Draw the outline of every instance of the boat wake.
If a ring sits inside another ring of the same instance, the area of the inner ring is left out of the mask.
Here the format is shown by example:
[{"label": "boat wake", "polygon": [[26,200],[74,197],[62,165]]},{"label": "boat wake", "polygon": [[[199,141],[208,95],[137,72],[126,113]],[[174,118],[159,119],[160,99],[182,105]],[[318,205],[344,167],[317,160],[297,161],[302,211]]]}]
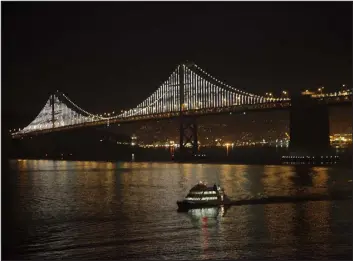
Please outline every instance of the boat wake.
[{"label": "boat wake", "polygon": [[329,194],[318,194],[300,195],[278,196],[266,196],[243,199],[237,200],[231,200],[227,205],[233,206],[246,205],[266,204],[285,203],[293,203],[311,201],[324,201],[347,200],[352,200],[352,192],[351,190],[345,191],[333,192]]}]

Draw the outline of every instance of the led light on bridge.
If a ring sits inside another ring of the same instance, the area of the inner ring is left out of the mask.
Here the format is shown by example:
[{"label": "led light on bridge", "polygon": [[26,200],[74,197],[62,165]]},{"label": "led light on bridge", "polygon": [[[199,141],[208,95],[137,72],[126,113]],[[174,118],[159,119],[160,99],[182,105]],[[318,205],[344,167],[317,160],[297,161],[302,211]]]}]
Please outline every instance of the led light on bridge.
[{"label": "led light on bridge", "polygon": [[[179,65],[173,72],[169,78],[150,96],[134,108],[126,111],[121,110],[121,114],[114,116],[115,111],[98,115],[87,112],[72,101],[64,94],[58,92],[51,96],[43,108],[37,116],[28,126],[13,133],[14,135],[39,131],[48,130],[53,128],[78,125],[95,122],[110,125],[109,120],[122,118],[171,112],[178,112],[180,103],[179,90],[180,76],[179,74],[182,67],[184,71],[184,96],[185,102],[182,106],[182,110],[190,110],[212,108],[218,108],[213,111],[219,111],[223,108],[231,106],[237,106],[249,104],[257,104],[278,102],[289,101],[291,98],[275,97],[270,91],[264,96],[256,95],[240,90],[220,81],[206,72],[196,65],[191,66]],[[339,99],[348,100],[352,93],[352,89],[326,94],[321,93],[325,87],[319,87],[320,94],[315,94],[307,90],[302,94],[314,97],[337,97],[339,103]],[[288,91],[282,91],[282,95],[288,95]],[[218,84],[216,85],[208,80],[212,79]],[[200,71],[195,72],[193,68],[197,68]],[[54,115],[51,114],[54,107]],[[342,87],[347,87],[344,83]]]}]

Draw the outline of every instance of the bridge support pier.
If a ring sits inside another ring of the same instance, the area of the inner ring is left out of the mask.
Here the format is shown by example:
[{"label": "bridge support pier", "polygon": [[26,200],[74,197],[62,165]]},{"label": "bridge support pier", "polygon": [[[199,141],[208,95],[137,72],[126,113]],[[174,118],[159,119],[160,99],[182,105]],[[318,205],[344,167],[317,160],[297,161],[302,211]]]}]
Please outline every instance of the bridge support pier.
[{"label": "bridge support pier", "polygon": [[180,139],[179,143],[180,153],[181,158],[184,159],[190,158],[195,154],[198,152],[198,147],[197,126],[196,117],[181,115],[180,118]]},{"label": "bridge support pier", "polygon": [[298,97],[292,97],[291,101],[292,105],[290,111],[290,151],[292,154],[296,154],[304,156],[315,155],[319,155],[326,152],[329,152],[330,148],[329,131],[329,119],[328,106],[324,104],[319,104],[313,98],[306,96],[300,96]]},{"label": "bridge support pier", "polygon": [[178,67],[179,75],[179,97],[180,101],[179,106],[179,112],[180,126],[179,131],[180,135],[179,146],[179,151],[180,159],[183,160],[192,159],[194,154],[196,154],[198,151],[197,128],[196,117],[190,116],[184,114],[184,94],[185,90],[184,89],[185,65],[183,64]]}]

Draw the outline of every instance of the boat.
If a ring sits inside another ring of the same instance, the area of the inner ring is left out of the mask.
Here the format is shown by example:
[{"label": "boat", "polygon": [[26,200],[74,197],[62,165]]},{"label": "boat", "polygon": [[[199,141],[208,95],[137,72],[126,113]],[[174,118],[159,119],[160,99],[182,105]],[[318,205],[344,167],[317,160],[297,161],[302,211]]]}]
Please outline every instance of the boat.
[{"label": "boat", "polygon": [[223,189],[215,184],[211,187],[208,187],[206,183],[201,181],[191,189],[183,201],[177,201],[178,209],[180,211],[198,208],[213,207],[218,207],[226,205],[231,203],[230,199],[226,196]]}]

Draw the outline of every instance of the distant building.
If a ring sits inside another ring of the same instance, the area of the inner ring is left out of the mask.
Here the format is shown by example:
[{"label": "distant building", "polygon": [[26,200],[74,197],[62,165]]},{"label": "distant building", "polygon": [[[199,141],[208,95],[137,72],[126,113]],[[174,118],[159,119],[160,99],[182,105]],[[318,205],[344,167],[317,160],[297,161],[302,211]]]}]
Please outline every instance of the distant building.
[{"label": "distant building", "polygon": [[137,137],[134,133],[131,138],[131,145],[133,146],[137,145]]}]

